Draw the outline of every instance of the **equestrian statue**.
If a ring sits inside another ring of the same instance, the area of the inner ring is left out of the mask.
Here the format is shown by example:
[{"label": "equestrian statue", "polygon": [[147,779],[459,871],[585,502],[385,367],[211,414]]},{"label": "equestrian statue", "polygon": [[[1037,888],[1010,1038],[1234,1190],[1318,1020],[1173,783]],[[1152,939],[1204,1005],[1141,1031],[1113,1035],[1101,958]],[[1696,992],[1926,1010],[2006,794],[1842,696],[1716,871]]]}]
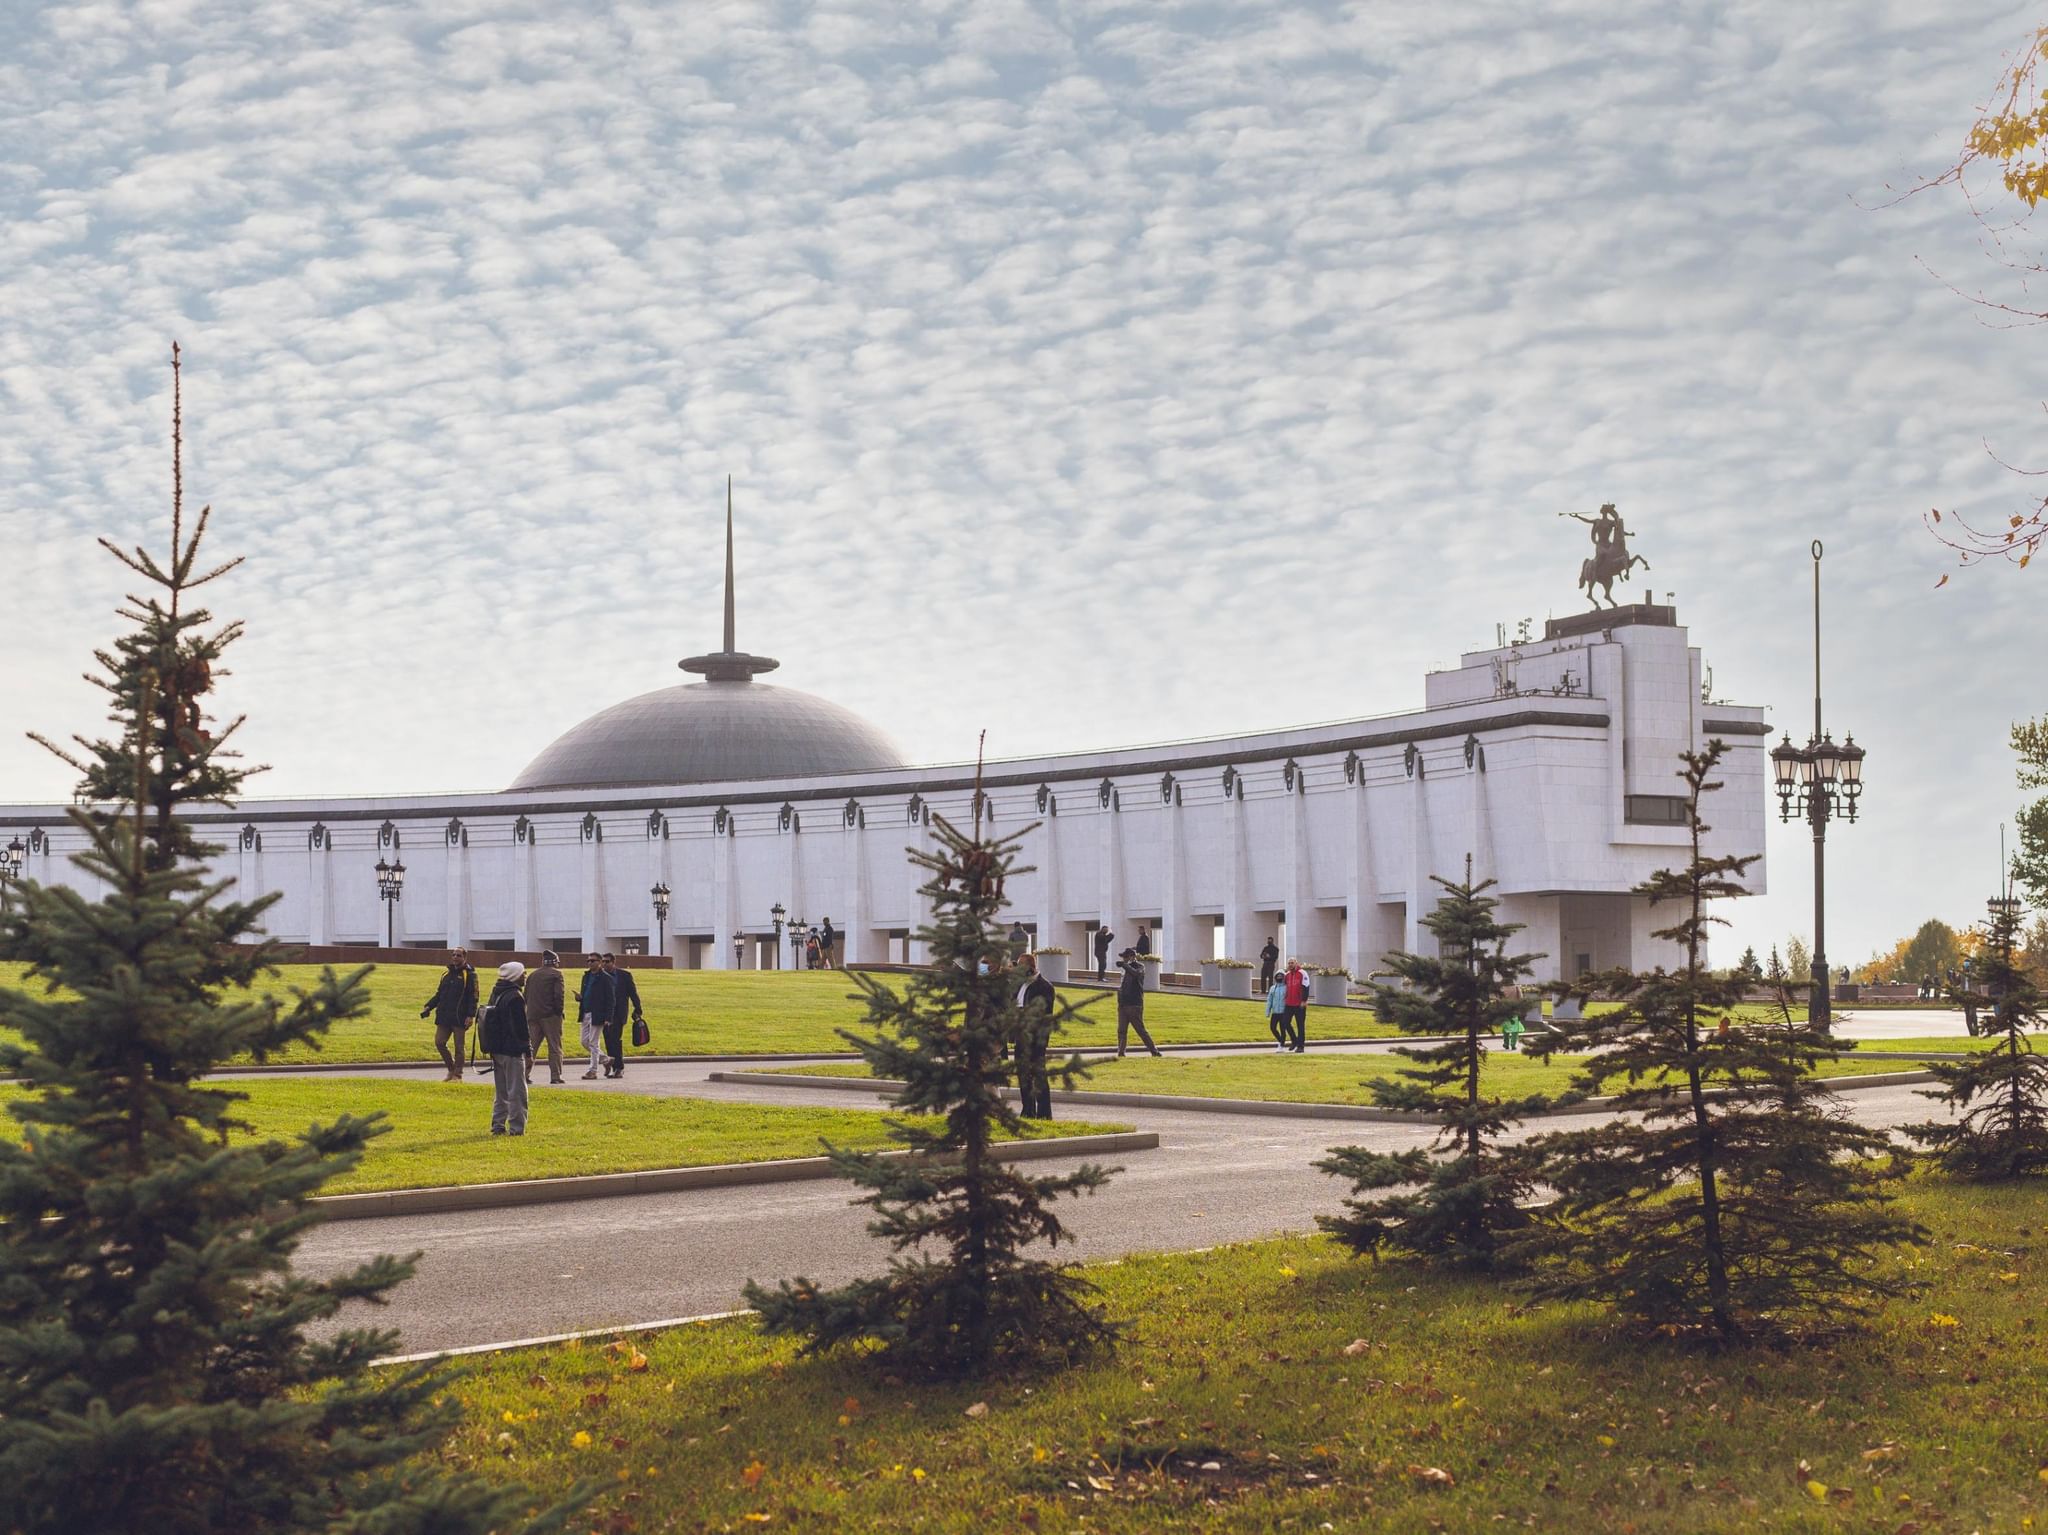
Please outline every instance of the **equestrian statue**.
[{"label": "equestrian statue", "polygon": [[1635,565],[1650,570],[1649,562],[1642,556],[1630,553],[1626,543],[1631,532],[1624,524],[1614,504],[1606,503],[1593,518],[1575,513],[1559,513],[1559,517],[1569,517],[1590,526],[1594,553],[1582,563],[1578,584],[1587,594],[1594,610],[1598,610],[1603,596],[1609,608],[1619,607],[1612,594],[1612,585],[1617,579],[1626,581]]}]

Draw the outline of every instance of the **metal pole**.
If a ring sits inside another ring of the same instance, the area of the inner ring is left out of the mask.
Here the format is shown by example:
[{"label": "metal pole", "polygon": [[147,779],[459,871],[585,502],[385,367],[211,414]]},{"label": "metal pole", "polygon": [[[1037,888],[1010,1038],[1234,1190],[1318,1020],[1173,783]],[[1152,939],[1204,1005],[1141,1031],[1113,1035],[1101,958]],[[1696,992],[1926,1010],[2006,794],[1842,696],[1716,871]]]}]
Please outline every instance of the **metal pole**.
[{"label": "metal pole", "polygon": [[[1830,790],[1817,765],[1809,788],[1814,847],[1814,940],[1808,1026],[1825,1033],[1831,1027],[1830,980],[1825,948],[1825,829],[1830,809]],[[1823,736],[1821,673],[1820,567],[1824,548],[1820,539],[1811,542],[1813,566],[1814,657],[1814,721],[1813,742],[1817,747]]]},{"label": "metal pole", "polygon": [[385,902],[387,909],[387,949],[393,948],[395,944],[394,939],[394,904],[388,893],[385,897]]}]

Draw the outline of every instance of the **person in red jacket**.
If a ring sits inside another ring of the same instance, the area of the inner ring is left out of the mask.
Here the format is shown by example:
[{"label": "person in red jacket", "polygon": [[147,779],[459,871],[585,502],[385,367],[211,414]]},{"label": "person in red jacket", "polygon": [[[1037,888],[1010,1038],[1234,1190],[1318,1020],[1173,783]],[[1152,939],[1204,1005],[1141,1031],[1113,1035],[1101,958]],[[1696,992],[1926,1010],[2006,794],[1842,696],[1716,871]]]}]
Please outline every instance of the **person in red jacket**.
[{"label": "person in red jacket", "polygon": [[1305,1053],[1305,1024],[1309,993],[1309,979],[1297,960],[1288,960],[1284,976],[1285,1026],[1291,1028],[1293,1042],[1290,1048],[1292,1053]]}]

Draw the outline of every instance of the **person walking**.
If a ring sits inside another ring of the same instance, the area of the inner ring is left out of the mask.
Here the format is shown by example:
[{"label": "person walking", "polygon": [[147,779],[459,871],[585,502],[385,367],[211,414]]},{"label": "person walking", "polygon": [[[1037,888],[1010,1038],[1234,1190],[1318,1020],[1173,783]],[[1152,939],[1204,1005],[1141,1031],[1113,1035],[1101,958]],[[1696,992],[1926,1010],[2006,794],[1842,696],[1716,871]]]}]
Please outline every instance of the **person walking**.
[{"label": "person walking", "polygon": [[550,1082],[556,1085],[563,1083],[562,1054],[562,1032],[565,1010],[566,981],[559,967],[559,957],[554,950],[543,950],[541,969],[529,973],[525,981],[524,1001],[529,1033],[525,1076],[529,1083],[543,1042],[547,1044]]},{"label": "person walking", "polygon": [[588,1056],[588,1068],[582,1075],[583,1080],[597,1079],[603,1059],[603,1031],[609,1021],[613,1005],[614,989],[610,975],[606,972],[598,955],[587,955],[587,968],[582,979],[579,991],[580,1041]]},{"label": "person walking", "polygon": [[[1030,948],[1030,935],[1020,920],[1014,920],[1007,936],[1010,944],[1021,954]],[[1034,963],[1033,970],[1035,974],[1036,968]]]},{"label": "person walking", "polygon": [[1119,956],[1120,978],[1117,995],[1117,1011],[1118,1027],[1117,1058],[1125,1057],[1128,1031],[1135,1030],[1139,1040],[1155,1058],[1163,1054],[1153,1042],[1143,1023],[1144,987],[1144,968],[1134,949],[1126,948]]},{"label": "person walking", "polygon": [[1502,1024],[1502,1037],[1504,1050],[1510,1053],[1519,1053],[1521,1039],[1527,1030],[1519,1014],[1513,1014]]},{"label": "person walking", "polygon": [[1310,985],[1308,976],[1302,969],[1298,960],[1288,960],[1284,975],[1284,998],[1286,1006],[1286,1017],[1292,1031],[1293,1043],[1291,1047],[1293,1053],[1305,1053],[1305,1024]]},{"label": "person walking", "polygon": [[1274,981],[1280,953],[1274,936],[1270,935],[1259,953],[1260,967],[1260,986],[1262,990],[1270,988]]},{"label": "person walking", "polygon": [[643,1017],[641,999],[630,969],[617,967],[613,954],[605,953],[602,960],[603,968],[612,983],[612,1002],[609,1020],[603,1032],[603,1041],[608,1057],[605,1075],[614,1079],[623,1077],[624,1057],[624,1031],[629,1020],[638,1023]]},{"label": "person walking", "polygon": [[825,917],[821,924],[818,937],[821,967],[829,969],[834,967],[834,946],[838,936],[829,917]]},{"label": "person walking", "polygon": [[1097,928],[1094,937],[1094,947],[1097,971],[1104,980],[1108,979],[1108,958],[1115,935],[1106,925]]},{"label": "person walking", "polygon": [[1135,944],[1136,952],[1140,957],[1149,956],[1152,952],[1152,938],[1148,927],[1141,922]]},{"label": "person walking", "polygon": [[521,985],[526,966],[515,960],[503,964],[479,1025],[480,1047],[490,1058],[494,1081],[491,1134],[518,1136],[525,1134],[528,1113],[527,1066],[529,1043],[529,1025]]},{"label": "person walking", "polygon": [[1022,1118],[1048,1120],[1052,1118],[1047,1060],[1057,1000],[1054,986],[1038,972],[1036,960],[1027,953],[1018,961],[1021,981],[1016,1001],[1024,1016],[1015,1047],[1016,1065]]},{"label": "person walking", "polygon": [[474,969],[466,961],[466,950],[456,949],[453,953],[434,994],[420,1010],[421,1019],[433,1015],[435,1022],[435,1046],[446,1069],[446,1080],[460,1081],[467,1029],[478,1011],[478,982]]},{"label": "person walking", "polygon": [[1290,1048],[1289,1042],[1290,1035],[1287,1020],[1286,987],[1283,979],[1274,979],[1266,991],[1266,1012],[1269,1030],[1276,1042],[1275,1047],[1276,1053],[1286,1053]]}]

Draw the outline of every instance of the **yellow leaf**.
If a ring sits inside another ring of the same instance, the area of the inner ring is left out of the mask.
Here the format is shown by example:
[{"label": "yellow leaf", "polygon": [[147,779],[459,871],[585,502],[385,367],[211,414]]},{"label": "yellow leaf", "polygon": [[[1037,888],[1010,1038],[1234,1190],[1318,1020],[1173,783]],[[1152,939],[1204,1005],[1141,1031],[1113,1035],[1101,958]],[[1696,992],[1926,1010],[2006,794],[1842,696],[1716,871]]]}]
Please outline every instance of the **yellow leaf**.
[{"label": "yellow leaf", "polygon": [[911,1475],[913,1480],[920,1483],[927,1479],[927,1473],[923,1467],[913,1468]]},{"label": "yellow leaf", "polygon": [[742,1516],[745,1522],[764,1524],[770,1522],[772,1517],[768,1512],[749,1512]]},{"label": "yellow leaf", "polygon": [[1807,1493],[1817,1501],[1826,1502],[1830,1493],[1827,1485],[1817,1480],[1809,1480],[1805,1485]]},{"label": "yellow leaf", "polygon": [[[1050,1452],[1043,1447],[1034,1445],[1032,1449],[1032,1459],[1034,1463],[1042,1463],[1050,1458]],[[2048,1472],[2043,1472],[2044,1479],[2048,1479]]]},{"label": "yellow leaf", "polygon": [[572,1447],[579,1449],[590,1447],[593,1438],[587,1431],[579,1430],[572,1437]]},{"label": "yellow leaf", "polygon": [[1297,1277],[1297,1271],[1291,1266],[1283,1265],[1278,1268],[1279,1275],[1286,1279],[1293,1279]]},{"label": "yellow leaf", "polygon": [[1953,1329],[1959,1327],[1959,1319],[1952,1315],[1937,1312],[1930,1314],[1927,1320],[1927,1325],[1932,1328],[1943,1329]]},{"label": "yellow leaf", "polygon": [[766,1470],[765,1464],[758,1460],[754,1460],[747,1465],[741,1473],[743,1482],[750,1487],[758,1486],[764,1475]]},{"label": "yellow leaf", "polygon": [[507,1424],[515,1424],[518,1420],[517,1415],[509,1409],[502,1411],[501,1420]]},{"label": "yellow leaf", "polygon": [[1605,1448],[1610,1448],[1614,1447],[1617,1441],[1614,1437],[1605,1434],[1596,1436],[1596,1442]]},{"label": "yellow leaf", "polygon": [[649,1367],[649,1358],[643,1353],[636,1350],[628,1357],[628,1369],[634,1372],[643,1372]]}]

